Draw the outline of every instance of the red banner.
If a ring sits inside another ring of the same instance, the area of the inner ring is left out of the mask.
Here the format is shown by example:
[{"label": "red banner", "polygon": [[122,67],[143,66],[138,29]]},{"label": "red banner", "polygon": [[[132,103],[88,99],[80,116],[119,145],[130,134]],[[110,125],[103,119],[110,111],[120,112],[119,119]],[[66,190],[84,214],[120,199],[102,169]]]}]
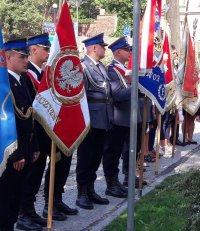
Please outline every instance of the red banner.
[{"label": "red banner", "polygon": [[73,26],[69,9],[66,1],[64,1],[59,20],[56,28],[56,32],[43,77],[38,89],[38,92],[35,98],[33,105],[35,113],[35,117],[42,125],[48,134],[63,153],[69,156],[73,153],[74,149],[77,148],[88,132],[90,124],[89,112],[85,92],[82,68],[78,54],[77,44],[76,43]]}]

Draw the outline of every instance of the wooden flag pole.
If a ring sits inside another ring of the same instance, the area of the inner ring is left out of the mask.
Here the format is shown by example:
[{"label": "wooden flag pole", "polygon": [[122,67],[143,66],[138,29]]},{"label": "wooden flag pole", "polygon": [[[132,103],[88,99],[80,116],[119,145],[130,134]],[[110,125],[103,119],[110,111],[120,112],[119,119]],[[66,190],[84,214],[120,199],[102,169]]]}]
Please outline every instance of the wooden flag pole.
[{"label": "wooden flag pole", "polygon": [[184,121],[183,126],[184,124],[183,133],[183,144],[186,145],[185,138],[186,140],[187,123],[187,113],[185,110]]},{"label": "wooden flag pole", "polygon": [[144,96],[143,107],[143,113],[142,130],[142,135],[141,146],[140,163],[139,180],[139,184],[138,197],[141,198],[142,196],[143,180],[143,171],[144,159],[145,143],[146,145],[145,139],[146,141],[146,128],[147,112],[147,98],[148,97]]},{"label": "wooden flag pole", "polygon": [[175,118],[174,127],[173,142],[172,153],[172,157],[174,157],[175,148],[176,140],[177,127],[178,119],[178,111],[176,108],[175,113]]},{"label": "wooden flag pole", "polygon": [[51,149],[50,168],[50,175],[49,190],[48,207],[48,217],[47,226],[48,230],[51,230],[52,226],[52,219],[53,203],[54,187],[55,170],[56,151],[56,146],[54,142],[52,141]]},{"label": "wooden flag pole", "polygon": [[159,113],[158,115],[158,119],[157,134],[157,138],[156,151],[156,155],[155,170],[155,175],[158,175],[158,169],[159,155],[160,138],[161,124],[161,113]]}]

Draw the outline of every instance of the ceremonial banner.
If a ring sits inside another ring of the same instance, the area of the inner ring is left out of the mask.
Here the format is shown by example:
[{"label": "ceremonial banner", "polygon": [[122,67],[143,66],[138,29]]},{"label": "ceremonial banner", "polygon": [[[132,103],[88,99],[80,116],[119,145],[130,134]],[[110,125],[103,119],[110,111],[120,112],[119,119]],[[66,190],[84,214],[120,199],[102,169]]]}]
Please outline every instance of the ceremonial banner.
[{"label": "ceremonial banner", "polygon": [[173,75],[171,60],[170,49],[169,39],[167,30],[166,26],[165,26],[163,42],[163,56],[164,70],[166,89],[166,110],[170,110],[173,106],[175,102],[176,96],[176,84]]},{"label": "ceremonial banner", "polygon": [[192,40],[189,30],[187,21],[187,17],[186,19],[185,30],[184,40],[185,38],[185,57],[184,62],[185,60],[185,66],[183,74],[182,94],[184,98],[183,107],[190,115],[195,115],[200,106],[200,100],[199,93],[200,95],[199,76],[199,71],[196,54],[195,53],[195,40]]},{"label": "ceremonial banner", "polygon": [[154,33],[155,25],[156,5],[156,0],[148,0],[147,3],[146,9],[141,23],[140,30],[141,31],[140,36],[140,61],[139,65],[140,69],[148,70],[149,69],[151,70],[153,66],[154,43]]},{"label": "ceremonial banner", "polygon": [[186,53],[185,62],[185,70],[183,80],[182,90],[182,94],[185,96],[192,97],[197,97],[197,90],[196,90],[198,79],[198,70],[195,58],[195,55],[194,42],[191,37],[188,26],[188,24],[186,21],[186,36],[186,46],[185,55]]},{"label": "ceremonial banner", "polygon": [[5,52],[3,48],[3,42],[2,33],[0,29],[0,87],[1,85],[0,98],[1,107],[0,114],[0,178],[2,174],[6,167],[7,160],[10,154],[12,154],[17,148],[17,140],[16,129],[15,118],[12,100],[10,86],[8,77],[8,73],[6,63]]},{"label": "ceremonial banner", "polygon": [[[141,29],[140,40],[139,77],[139,82],[138,86],[141,92],[148,96],[155,104],[160,112],[164,113],[166,105],[166,98],[165,81],[163,65],[163,57],[162,42],[160,26],[161,8],[161,0],[148,0],[146,10],[141,24],[140,31]],[[128,65],[128,69],[132,69],[132,57],[131,57]]]},{"label": "ceremonial banner", "polygon": [[68,156],[72,154],[75,148],[79,145],[86,135],[90,126],[90,121],[87,101],[85,93],[83,75],[82,67],[80,61],[71,18],[68,6],[66,1],[64,1],[58,23],[56,28],[56,32],[52,46],[50,51],[50,55],[48,59],[43,77],[38,89],[38,92],[33,103],[34,113],[35,111],[35,117],[42,125],[48,134],[64,154]]}]

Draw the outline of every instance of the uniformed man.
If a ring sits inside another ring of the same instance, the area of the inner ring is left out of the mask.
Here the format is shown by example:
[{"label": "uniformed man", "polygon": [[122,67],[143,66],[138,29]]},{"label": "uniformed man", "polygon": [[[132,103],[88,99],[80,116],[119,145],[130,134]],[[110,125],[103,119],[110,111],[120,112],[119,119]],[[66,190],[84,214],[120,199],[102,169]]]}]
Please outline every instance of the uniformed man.
[{"label": "uniformed man", "polygon": [[7,41],[4,45],[6,53],[6,57],[9,76],[10,85],[12,93],[15,112],[16,126],[17,132],[18,148],[9,156],[7,166],[0,179],[0,231],[14,231],[14,224],[16,221],[18,216],[20,201],[22,189],[25,177],[28,171],[30,163],[38,158],[39,154],[39,149],[37,144],[37,140],[35,136],[33,124],[32,113],[32,102],[25,82],[21,76],[21,73],[25,71],[27,67],[28,57],[28,47],[27,49],[26,39]]},{"label": "uniformed man", "polygon": [[[127,69],[125,65],[129,60],[131,53],[131,46],[127,41],[125,37],[121,37],[108,46],[113,53],[114,58],[110,65],[108,65],[108,74],[110,81],[112,93],[114,108],[114,114],[113,127],[108,132],[106,137],[106,141],[104,146],[103,161],[103,167],[107,185],[106,194],[112,196],[122,198],[128,197],[127,196],[128,189],[124,186],[128,186],[128,173],[129,157],[130,123],[131,93],[131,80],[130,76],[126,76]],[[139,153],[141,146],[141,132],[142,112],[141,103],[139,99],[138,104],[138,113],[137,117],[138,121],[137,128],[137,153]],[[119,168],[118,170],[119,160],[123,152],[123,164],[125,177],[124,180],[123,185],[119,182],[118,176]],[[138,187],[139,183],[138,179],[136,176],[135,186]],[[143,184],[147,184],[144,181]]]},{"label": "uniformed man", "polygon": [[113,118],[113,111],[112,106],[109,80],[104,65],[100,61],[105,55],[105,46],[107,46],[103,39],[104,34],[102,33],[92,37],[91,37],[83,41],[85,45],[86,49],[86,55],[82,61],[82,65],[84,70],[85,78],[85,87],[88,103],[91,122],[91,129],[88,134],[79,147],[77,153],[77,163],[76,172],[78,191],[78,196],[76,202],[76,204],[82,208],[87,209],[93,209],[93,203],[98,204],[107,204],[109,203],[108,199],[100,197],[94,190],[94,183],[97,177],[96,172],[98,170],[102,157],[105,138],[107,130],[111,127],[111,122]]},{"label": "uniformed man", "polygon": [[[51,140],[46,133],[42,126],[36,121],[35,122],[36,132],[39,144],[40,152],[40,156],[38,160],[32,165],[28,175],[26,179],[26,183],[24,187],[23,196],[21,206],[20,215],[18,219],[17,228],[25,230],[33,230],[33,228],[38,227],[42,228],[42,227],[47,225],[47,220],[41,217],[36,213],[35,209],[34,204],[36,197],[35,197],[39,190],[46,163],[47,156],[51,154]],[[42,66],[47,61],[51,44],[47,33],[45,33],[29,38],[28,43],[30,53],[28,65],[28,69],[23,76],[27,83],[31,97],[33,102],[34,99],[43,74]],[[78,213],[78,210],[70,208],[62,202],[62,196],[63,188],[65,184],[70,169],[71,163],[71,157],[67,157],[63,154],[61,154],[61,159],[56,163],[55,170],[54,204],[53,212],[52,217],[55,220],[66,220],[66,214],[73,215]],[[45,187],[44,191],[45,197],[45,206],[43,215],[47,217],[48,200],[49,184],[49,166],[45,176]]]},{"label": "uniformed man", "polygon": [[131,46],[127,41],[125,37],[121,37],[107,47],[112,51],[114,58],[108,66],[108,74],[110,81],[112,91],[112,95],[114,103],[114,116],[113,127],[108,132],[106,137],[106,141],[104,146],[103,159],[103,167],[107,185],[106,194],[112,196],[122,198],[127,198],[127,189],[119,181],[118,176],[119,168],[118,170],[119,161],[122,151],[123,145],[125,142],[126,137],[129,137],[130,129],[130,111],[131,89],[131,83],[130,79],[125,76],[127,69],[125,65],[129,60],[131,53]]}]

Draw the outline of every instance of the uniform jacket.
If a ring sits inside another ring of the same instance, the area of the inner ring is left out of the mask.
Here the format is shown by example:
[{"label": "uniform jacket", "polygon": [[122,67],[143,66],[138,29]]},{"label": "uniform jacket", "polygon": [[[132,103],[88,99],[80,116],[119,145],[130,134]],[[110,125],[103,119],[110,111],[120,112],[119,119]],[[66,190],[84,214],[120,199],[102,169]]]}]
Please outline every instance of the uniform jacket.
[{"label": "uniform jacket", "polygon": [[[109,66],[108,64],[108,75],[110,80],[112,95],[114,103],[114,119],[113,123],[116,125],[128,127],[130,126],[130,117],[131,97],[131,84],[128,80],[128,79],[125,75],[126,68],[121,65],[115,60],[113,60]],[[140,107],[138,107],[138,122],[141,122],[141,118]]]},{"label": "uniform jacket", "polygon": [[[27,84],[31,97],[32,102],[33,102],[37,92],[38,85],[35,85],[36,82],[31,80],[30,75],[30,74],[34,73],[34,75],[39,84],[42,78],[42,75],[35,67],[31,62],[28,62],[28,72],[30,71],[30,73],[24,73],[23,72],[23,77]],[[43,127],[35,120],[34,123],[35,123],[36,133],[39,144],[40,151],[41,153],[50,154],[51,152],[51,140],[47,134],[46,133]]]},{"label": "uniform jacket", "polygon": [[112,126],[113,116],[113,108],[111,94],[110,89],[110,85],[106,70],[103,64],[99,63],[101,66],[101,72],[99,69],[94,63],[88,56],[85,56],[82,62],[82,63],[84,70],[84,76],[86,93],[87,97],[90,116],[91,123],[91,127],[94,128],[103,129],[107,130],[108,129]]},{"label": "uniform jacket", "polygon": [[[32,114],[31,115],[28,119],[23,118],[17,113],[16,108],[15,106],[15,114],[16,124],[17,134],[18,146],[17,150],[13,152],[14,153],[10,155],[9,160],[10,162],[14,162],[20,160],[24,158],[29,162],[32,160],[34,150],[35,151],[39,151],[36,135],[35,137],[35,130],[33,125],[33,121]],[[26,113],[27,109],[32,106],[31,96],[30,95],[28,91],[28,89],[25,83],[21,77],[21,85],[9,72],[9,78],[11,90],[13,94],[14,98],[14,103],[21,112]]]}]

